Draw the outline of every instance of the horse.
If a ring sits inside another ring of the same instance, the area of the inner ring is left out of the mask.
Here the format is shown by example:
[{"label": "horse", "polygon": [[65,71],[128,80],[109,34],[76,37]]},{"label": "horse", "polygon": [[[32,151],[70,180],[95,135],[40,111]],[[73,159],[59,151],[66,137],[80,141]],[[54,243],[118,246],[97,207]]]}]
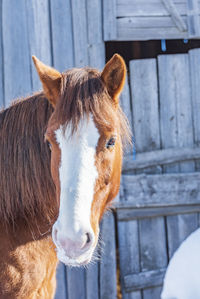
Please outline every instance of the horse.
[{"label": "horse", "polygon": [[56,286],[56,268],[59,260],[67,265],[74,267],[80,267],[90,263],[94,256],[99,236],[99,224],[103,214],[116,196],[119,190],[123,148],[125,143],[130,141],[130,132],[128,123],[119,105],[119,97],[124,85],[126,73],[125,63],[120,55],[116,54],[107,63],[102,72],[92,68],[74,68],[61,73],[55,69],[46,65],[34,56],[32,58],[42,84],[43,90],[28,97],[15,100],[10,106],[0,112],[0,214],[0,299],[23,298],[30,299],[40,298],[50,299],[54,297]]}]

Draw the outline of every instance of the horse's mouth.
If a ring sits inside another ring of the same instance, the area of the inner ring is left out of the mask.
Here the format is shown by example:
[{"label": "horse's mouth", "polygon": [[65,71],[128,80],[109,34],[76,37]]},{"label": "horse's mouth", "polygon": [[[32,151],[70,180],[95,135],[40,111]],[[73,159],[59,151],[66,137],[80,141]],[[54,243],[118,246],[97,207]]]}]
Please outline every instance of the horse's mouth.
[{"label": "horse's mouth", "polygon": [[83,255],[82,255],[79,257],[74,258],[68,257],[64,251],[64,250],[57,249],[57,256],[60,262],[61,262],[68,266],[75,267],[79,267],[88,265],[92,259],[93,253],[94,250],[91,250]]}]

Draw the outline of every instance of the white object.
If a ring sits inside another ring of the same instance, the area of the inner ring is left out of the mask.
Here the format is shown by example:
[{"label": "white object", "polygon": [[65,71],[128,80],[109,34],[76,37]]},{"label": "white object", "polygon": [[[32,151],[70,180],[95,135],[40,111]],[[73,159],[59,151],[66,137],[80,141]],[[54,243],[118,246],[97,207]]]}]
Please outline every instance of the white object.
[{"label": "white object", "polygon": [[180,246],[176,251],[171,259],[169,264],[165,275],[164,282],[163,290],[161,295],[161,299],[200,299],[200,227],[190,235]]}]

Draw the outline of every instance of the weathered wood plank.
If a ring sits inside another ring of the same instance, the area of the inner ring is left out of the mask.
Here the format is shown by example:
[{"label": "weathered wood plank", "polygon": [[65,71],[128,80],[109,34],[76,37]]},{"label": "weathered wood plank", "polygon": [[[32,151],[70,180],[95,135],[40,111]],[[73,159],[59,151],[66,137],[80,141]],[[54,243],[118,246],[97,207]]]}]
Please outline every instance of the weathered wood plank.
[{"label": "weathered wood plank", "polygon": [[136,290],[154,286],[158,286],[162,284],[165,272],[166,272],[166,268],[162,268],[162,269],[155,270],[137,273],[138,274],[132,274],[125,276],[124,280],[125,284],[125,288],[130,291],[131,290]]},{"label": "weathered wood plank", "polygon": [[[136,145],[136,151],[143,152],[160,148],[159,118],[158,105],[158,91],[157,74],[156,59],[150,59],[146,60],[130,61],[131,90],[132,92],[133,122]],[[142,219],[138,220],[139,238],[140,271],[152,270],[156,267],[162,268],[161,267],[166,266],[167,260],[165,243],[163,237],[165,234],[164,218],[160,217],[155,219],[150,218],[146,219]],[[160,169],[156,167],[149,170],[154,173],[160,172]],[[126,198],[126,183],[123,179],[123,185],[125,196]],[[146,299],[147,295],[146,290],[143,290],[143,298]],[[155,236],[156,234],[159,241],[155,243]],[[148,259],[150,255],[152,259]],[[153,229],[148,230],[150,227]]]},{"label": "weathered wood plank", "polygon": [[[159,28],[164,29],[166,26],[166,30],[168,28],[172,28],[178,32],[174,23],[171,17],[169,16],[164,16],[160,17],[156,16],[140,16],[136,17],[132,16],[133,17],[122,17],[118,19],[117,20],[117,27],[122,28],[124,27],[124,29],[126,28],[131,30],[132,29],[139,29],[137,30],[144,28],[148,29],[149,28]],[[188,17],[184,16],[182,18],[185,23],[187,22],[187,18]]]},{"label": "weathered wood plank", "polygon": [[100,0],[88,0],[86,1],[87,9],[87,13],[88,33],[88,40],[89,44],[97,44],[102,42],[103,40],[102,32],[103,34],[102,25],[102,1]]},{"label": "weathered wood plank", "polygon": [[98,275],[99,273],[99,264],[96,262],[95,264],[91,265],[90,264],[86,270],[86,298],[89,299],[98,299],[99,297],[99,283],[98,285],[99,279]]},{"label": "weathered wood plank", "polygon": [[[191,127],[192,119],[191,106],[189,69],[189,62],[187,54],[177,54],[175,55],[162,55],[158,57],[159,80],[160,84],[160,100],[161,132],[161,139],[163,148],[180,147],[186,147],[193,146],[193,133]],[[191,172],[194,168],[194,162],[186,162],[176,166],[166,166],[164,169],[168,172],[187,171]],[[167,106],[166,103],[166,98],[167,100]]]},{"label": "weathered wood plank", "polygon": [[179,14],[177,10],[176,6],[172,0],[162,0],[163,3],[170,14],[172,20],[176,26],[180,31],[186,31],[187,29],[186,23],[184,22],[182,18]]},{"label": "weathered wood plank", "polygon": [[194,204],[200,202],[200,175],[199,171],[194,173],[187,173],[152,175],[139,175],[135,176],[129,175],[123,175],[123,187],[125,196],[127,201],[133,202],[137,207],[148,206],[148,205],[155,206],[163,205],[184,204]]},{"label": "weathered wood plank", "polygon": [[85,276],[85,269],[79,268],[71,268],[67,267],[67,291],[68,297],[66,298],[73,299],[78,299],[76,298],[86,299],[86,295]]},{"label": "weathered wood plank", "polygon": [[86,2],[81,0],[73,0],[72,2],[71,0],[72,10],[72,17],[73,31],[74,51],[74,62],[76,67],[82,67],[88,65],[89,61],[88,53],[88,49],[87,28],[87,21],[86,6]]},{"label": "weathered wood plank", "polygon": [[[158,31],[158,28],[131,28],[130,26],[124,27],[126,26],[118,26],[118,24],[117,25],[117,37],[115,40],[121,41],[140,40],[147,40],[156,39],[154,40],[161,39],[175,39],[179,38],[180,39],[184,39],[188,38],[188,33],[186,32],[179,32],[179,30],[175,27],[164,28],[160,27]],[[121,21],[116,21],[120,24]]]},{"label": "weathered wood plank", "polygon": [[[120,97],[120,105],[128,120],[130,127],[130,128],[133,133],[132,111],[131,106],[130,89],[128,82],[128,78],[126,76],[126,80],[125,83],[124,88]],[[124,154],[125,156],[126,154],[127,156],[128,152],[133,159],[133,147],[135,146],[133,143],[133,146],[129,146],[125,149]]]},{"label": "weathered wood plank", "polygon": [[67,295],[66,282],[66,268],[64,264],[60,263],[59,264],[57,269],[56,280],[57,278],[57,283],[55,299],[67,299]]},{"label": "weathered wood plank", "polygon": [[[173,148],[171,149],[167,149],[159,150],[143,153],[138,153],[136,156],[136,160],[133,160],[133,159],[132,155],[126,156],[123,160],[123,172],[131,171],[132,170],[141,169],[158,165],[163,165],[170,164],[183,161],[197,160],[200,159],[200,148]],[[198,107],[198,106],[195,105],[195,107]],[[194,109],[197,110],[196,108]]]},{"label": "weathered wood plank", "polygon": [[[124,5],[133,4],[142,4],[142,5],[147,2],[146,0],[117,0],[117,4],[120,5],[126,4]],[[186,5],[187,1],[188,0],[173,0],[174,5],[175,4],[179,4],[181,3]],[[149,5],[150,4],[157,4],[161,3],[161,0],[148,0]],[[199,0],[197,1],[200,2]]]},{"label": "weathered wood plank", "polygon": [[105,65],[105,45],[102,41],[102,43],[98,43],[89,45],[88,51],[89,55],[89,65],[94,68],[96,68],[100,70],[102,70]]},{"label": "weathered wood plank", "polygon": [[51,25],[52,37],[53,63],[54,67],[60,71],[64,71],[65,69],[70,68],[74,66],[74,53],[73,42],[72,13],[70,0],[62,0],[58,1],[50,0]]},{"label": "weathered wood plank", "polygon": [[10,103],[12,99],[29,94],[31,90],[30,61],[31,61],[29,50],[28,39],[27,23],[25,1],[21,0],[14,2],[10,0],[2,2],[2,26],[4,62],[4,78],[5,104],[6,106]]},{"label": "weathered wood plank", "polygon": [[117,294],[117,289],[116,266],[116,256],[115,233],[115,226],[114,217],[112,213],[109,213],[104,216],[102,223],[102,230],[101,228],[102,240],[104,244],[104,245],[101,249],[100,272],[100,297],[101,299],[105,299],[116,298]]},{"label": "weathered wood plank", "polygon": [[[188,214],[200,212],[200,206],[199,204],[187,205],[179,205],[155,207],[149,207],[137,208],[132,204],[128,204],[126,205],[122,205],[116,206],[117,210],[117,217],[118,221],[127,221],[139,219],[144,218],[148,218],[164,216],[175,215],[184,214]],[[195,219],[196,215],[193,215],[194,220]]]},{"label": "weathered wood plank", "polygon": [[[145,220],[140,218],[139,222],[140,240],[140,250],[141,266],[142,272],[145,271],[157,269],[166,267],[167,265],[166,239],[164,233],[165,229],[164,216],[163,218],[161,214],[161,217],[150,218],[146,219]],[[152,236],[158,236],[156,239],[156,247],[155,244],[155,237]],[[152,284],[151,287],[158,286],[153,284]],[[150,235],[150,238],[146,237]],[[144,233],[145,230],[145,235]]]},{"label": "weathered wood plank", "polygon": [[120,271],[120,278],[122,290],[123,299],[142,299],[142,296],[140,291],[133,292],[129,294],[127,294],[125,290],[124,279],[125,275],[127,275],[131,273],[138,273],[140,270],[140,264],[139,247],[138,222],[134,220],[132,221],[127,222],[119,221],[117,222],[118,228],[118,235],[119,249]]},{"label": "weathered wood plank", "polygon": [[[160,89],[160,105],[161,127],[161,139],[163,148],[176,147],[194,147],[192,124],[192,111],[189,70],[189,59],[187,54],[180,55],[166,55],[158,57],[158,62]],[[178,245],[188,234],[188,232],[193,230],[198,224],[196,214],[185,214],[187,215],[171,216],[167,217],[168,247],[169,256],[171,256]],[[164,167],[165,172],[169,173],[174,172],[193,172],[195,167],[194,162],[184,162]],[[196,198],[196,202],[198,202],[198,195]],[[186,226],[188,230],[184,230]],[[166,103],[166,98],[167,100],[167,106]],[[195,187],[194,194],[196,191]]]},{"label": "weathered wood plank", "polygon": [[187,18],[188,28],[189,38],[195,38],[200,37],[200,26],[199,7],[200,9],[199,2],[196,0],[187,0]]},{"label": "weathered wood plank", "polygon": [[[49,8],[49,4],[48,0],[32,0],[28,2],[25,1],[28,27],[28,39],[30,51],[30,59],[31,59],[31,55],[35,55],[45,63],[48,65],[52,64],[51,48],[50,31]],[[41,83],[34,65],[31,60],[31,69],[32,87],[33,91],[37,91],[37,90],[41,89]]]},{"label": "weathered wood plank", "polygon": [[156,59],[147,59],[145,60],[136,60],[130,61],[130,80],[132,100],[134,128],[134,132],[136,144],[136,148],[137,152],[144,152],[156,149],[160,147],[159,132],[158,107],[158,87],[157,82]]},{"label": "weathered wood plank", "polygon": [[[199,98],[200,90],[200,83],[199,85],[200,79],[200,70],[199,66],[200,58],[200,49],[193,49],[195,50],[190,50],[189,54],[190,68],[191,87],[192,107],[193,120],[194,136],[194,140],[195,146],[200,146],[200,96]],[[200,170],[200,162],[196,162],[196,168],[199,172]]]},{"label": "weathered wood plank", "polygon": [[169,257],[171,258],[176,249],[180,246],[180,245],[192,232],[198,228],[198,216],[197,212],[199,212],[199,207],[195,208],[193,214],[187,214],[176,216],[168,216],[167,219],[168,240],[168,249]]},{"label": "weathered wood plank", "polygon": [[104,37],[104,41],[113,40],[115,40],[117,36],[116,25],[116,0],[103,0],[103,23]]},{"label": "weathered wood plank", "polygon": [[130,88],[128,83],[128,79],[126,76],[126,80],[125,83],[124,88],[120,97],[120,105],[128,120],[130,125],[131,130],[132,128],[132,114],[131,103],[130,92]]},{"label": "weathered wood plank", "polygon": [[[138,2],[131,1],[129,2],[121,3],[117,3],[117,7],[116,14],[117,17],[124,17],[133,16],[137,17],[142,16],[170,16],[169,12],[161,1],[156,3],[151,3],[148,1],[142,3]],[[183,15],[187,15],[187,10],[186,3],[177,3],[176,5],[177,11],[181,16]]]}]

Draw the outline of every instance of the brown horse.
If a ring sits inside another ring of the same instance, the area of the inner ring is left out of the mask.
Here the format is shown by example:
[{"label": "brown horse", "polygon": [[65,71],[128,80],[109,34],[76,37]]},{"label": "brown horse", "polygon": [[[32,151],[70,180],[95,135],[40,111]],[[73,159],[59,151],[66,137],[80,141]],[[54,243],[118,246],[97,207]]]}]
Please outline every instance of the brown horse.
[{"label": "brown horse", "polygon": [[7,109],[1,111],[0,116],[0,217],[0,299],[27,298],[53,298],[56,286],[55,275],[58,258],[67,265],[76,266],[85,265],[91,261],[98,240],[100,220],[106,208],[117,194],[119,189],[122,158],[122,140],[130,140],[129,131],[126,120],[118,104],[118,99],[124,85],[126,70],[125,63],[119,55],[115,54],[107,64],[102,72],[90,68],[74,69],[61,73],[52,68],[46,66],[35,57],[33,59],[42,83],[44,91],[27,98],[16,101]]}]

